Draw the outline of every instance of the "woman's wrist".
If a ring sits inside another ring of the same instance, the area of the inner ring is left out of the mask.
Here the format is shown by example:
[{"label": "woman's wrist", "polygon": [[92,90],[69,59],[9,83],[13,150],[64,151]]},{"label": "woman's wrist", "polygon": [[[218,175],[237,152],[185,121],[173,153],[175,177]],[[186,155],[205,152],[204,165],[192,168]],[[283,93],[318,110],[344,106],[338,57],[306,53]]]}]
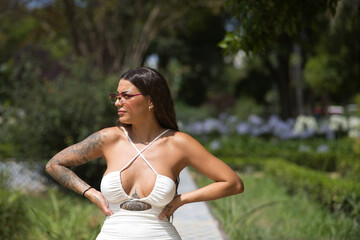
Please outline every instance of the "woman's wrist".
[{"label": "woman's wrist", "polygon": [[83,194],[84,197],[88,198],[93,195],[94,191],[98,191],[93,187],[90,187],[84,191]]},{"label": "woman's wrist", "polygon": [[188,203],[189,203],[189,202],[186,196],[188,195],[185,193],[183,193],[179,195],[181,204],[184,205]]}]

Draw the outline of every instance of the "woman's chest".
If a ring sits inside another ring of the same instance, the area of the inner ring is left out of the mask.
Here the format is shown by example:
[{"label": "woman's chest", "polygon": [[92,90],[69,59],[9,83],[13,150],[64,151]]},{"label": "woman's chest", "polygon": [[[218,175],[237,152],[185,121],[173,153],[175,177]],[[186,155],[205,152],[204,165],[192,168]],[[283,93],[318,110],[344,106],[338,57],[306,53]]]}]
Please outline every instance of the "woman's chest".
[{"label": "woman's chest", "polygon": [[149,165],[158,173],[176,178],[185,165],[183,154],[178,150],[169,144],[158,144],[154,143],[151,147],[141,144],[135,144],[137,149],[127,144],[114,144],[114,146],[107,148],[104,152],[104,157],[106,161],[107,167],[107,172],[118,171],[125,167],[133,166],[135,168],[142,168],[142,166]]}]

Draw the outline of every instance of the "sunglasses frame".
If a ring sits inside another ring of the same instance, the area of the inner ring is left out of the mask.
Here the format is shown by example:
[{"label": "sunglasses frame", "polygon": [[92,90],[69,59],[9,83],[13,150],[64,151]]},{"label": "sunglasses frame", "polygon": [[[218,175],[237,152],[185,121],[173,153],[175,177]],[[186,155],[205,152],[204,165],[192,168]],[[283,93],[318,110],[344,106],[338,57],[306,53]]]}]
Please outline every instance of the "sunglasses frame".
[{"label": "sunglasses frame", "polygon": [[142,93],[136,94],[119,93],[117,94],[112,93],[110,94],[109,95],[109,99],[111,103],[115,103],[118,100],[125,99],[123,100],[127,101],[136,96],[143,95]]}]

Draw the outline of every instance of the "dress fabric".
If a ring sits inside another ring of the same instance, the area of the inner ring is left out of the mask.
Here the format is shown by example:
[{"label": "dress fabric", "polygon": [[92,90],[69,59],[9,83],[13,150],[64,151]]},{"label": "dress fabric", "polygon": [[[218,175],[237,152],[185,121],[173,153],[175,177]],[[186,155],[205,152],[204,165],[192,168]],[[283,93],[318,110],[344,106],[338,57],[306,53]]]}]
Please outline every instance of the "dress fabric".
[{"label": "dress fabric", "polygon": [[[131,144],[138,152],[121,170],[108,173],[102,178],[100,189],[103,195],[106,199],[110,209],[114,214],[106,217],[100,233],[95,240],[118,240],[125,239],[129,240],[144,239],[171,240],[181,240],[180,236],[170,221],[166,218],[161,220],[157,218],[166,205],[172,200],[175,195],[176,189],[176,184],[172,179],[164,175],[158,174],[142,154],[147,148],[169,130],[164,131],[143,149],[139,150],[131,140],[125,128],[122,128]],[[121,180],[121,172],[137,159],[141,161],[141,157],[156,175],[156,178],[154,186],[150,194],[142,199],[135,199],[128,195],[123,188]],[[133,211],[120,208],[121,204],[127,201],[140,201],[151,205],[150,209],[139,211]]]}]

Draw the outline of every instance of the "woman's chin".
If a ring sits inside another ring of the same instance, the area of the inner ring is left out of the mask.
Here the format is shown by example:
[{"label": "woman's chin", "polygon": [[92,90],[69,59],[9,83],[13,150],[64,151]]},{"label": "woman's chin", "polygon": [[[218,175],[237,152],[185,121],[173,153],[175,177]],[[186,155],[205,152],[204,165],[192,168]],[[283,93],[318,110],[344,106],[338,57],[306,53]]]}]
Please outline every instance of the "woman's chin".
[{"label": "woman's chin", "polygon": [[123,124],[131,124],[131,121],[128,121],[130,120],[122,116],[119,117],[119,122]]}]

